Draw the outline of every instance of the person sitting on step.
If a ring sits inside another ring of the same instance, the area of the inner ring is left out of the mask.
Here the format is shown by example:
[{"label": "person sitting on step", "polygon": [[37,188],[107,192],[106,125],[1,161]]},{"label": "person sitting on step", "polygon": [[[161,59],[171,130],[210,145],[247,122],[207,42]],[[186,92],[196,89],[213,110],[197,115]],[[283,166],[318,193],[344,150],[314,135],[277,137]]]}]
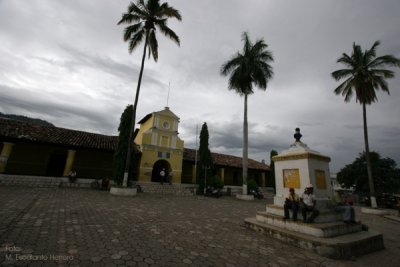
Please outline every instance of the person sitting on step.
[{"label": "person sitting on step", "polygon": [[293,221],[297,221],[297,215],[299,207],[300,202],[300,198],[298,194],[295,193],[295,189],[294,188],[290,188],[289,190],[289,194],[285,200],[284,209],[284,219],[290,219],[289,214],[289,209],[291,209],[293,213],[292,218]]},{"label": "person sitting on step", "polygon": [[[300,200],[301,202],[301,213],[302,211],[303,222],[310,223],[312,223],[317,216],[319,215],[319,211],[316,208],[316,202],[315,197],[313,193],[313,185],[311,184],[305,188],[305,190],[302,195]],[[312,212],[311,216],[307,219],[307,212],[311,212],[310,211]]]}]

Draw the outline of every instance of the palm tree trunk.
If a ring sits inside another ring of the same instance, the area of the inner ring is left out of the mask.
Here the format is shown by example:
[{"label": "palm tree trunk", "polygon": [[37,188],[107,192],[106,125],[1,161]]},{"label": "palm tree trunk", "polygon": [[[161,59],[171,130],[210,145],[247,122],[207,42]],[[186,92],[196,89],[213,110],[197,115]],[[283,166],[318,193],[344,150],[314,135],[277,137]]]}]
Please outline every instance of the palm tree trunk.
[{"label": "palm tree trunk", "polygon": [[369,150],[368,133],[367,128],[366,109],[366,105],[367,104],[363,103],[363,118],[364,134],[365,148],[366,158],[367,168],[369,187],[370,191],[371,207],[373,208],[377,208],[377,206],[375,194],[374,184],[370,159]]},{"label": "palm tree trunk", "polygon": [[141,84],[142,77],[144,68],[145,58],[148,42],[149,31],[146,31],[146,35],[143,53],[140,72],[139,75],[136,93],[134,104],[132,108],[132,116],[128,145],[126,160],[123,181],[123,187],[127,187],[128,176],[130,167],[131,157],[131,150],[134,144],[132,138],[133,140],[133,134],[135,126],[136,114],[137,107]]},{"label": "palm tree trunk", "polygon": [[243,190],[242,194],[247,196],[247,184],[248,164],[248,130],[247,111],[247,94],[245,94],[244,103],[244,113],[243,132],[243,153],[242,162],[243,176]]}]

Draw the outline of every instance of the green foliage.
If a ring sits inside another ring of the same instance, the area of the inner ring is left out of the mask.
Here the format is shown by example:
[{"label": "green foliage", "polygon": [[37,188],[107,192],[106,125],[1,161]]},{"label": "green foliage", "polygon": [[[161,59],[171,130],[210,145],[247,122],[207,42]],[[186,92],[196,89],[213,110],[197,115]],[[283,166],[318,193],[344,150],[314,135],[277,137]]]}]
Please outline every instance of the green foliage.
[{"label": "green foliage", "polygon": [[[375,189],[378,194],[385,193],[399,193],[400,187],[400,169],[396,168],[396,162],[390,158],[382,158],[377,152],[370,152],[370,156]],[[345,187],[351,187],[354,185],[357,191],[368,192],[369,190],[367,174],[365,153],[360,153],[359,157],[354,160],[353,163],[347,165],[343,168],[340,171],[337,175],[338,182]]]},{"label": "green foliage", "polygon": [[275,178],[275,165],[273,160],[271,159],[275,156],[279,154],[278,153],[276,150],[271,150],[270,155],[270,173],[269,182],[271,182],[267,185],[275,188],[273,189],[276,189]]},{"label": "green foliage", "polygon": [[247,184],[247,187],[248,193],[252,190],[258,191],[258,186],[257,182],[253,179],[250,179]]},{"label": "green foliage", "polygon": [[222,180],[218,175],[214,175],[212,178],[212,180],[211,185],[215,188],[222,189],[224,186],[224,184]]},{"label": "green foliage", "polygon": [[376,41],[370,49],[363,51],[360,45],[353,44],[353,50],[350,56],[345,53],[336,61],[343,64],[348,68],[334,71],[331,75],[337,81],[344,79],[344,82],[342,83],[334,90],[335,94],[344,96],[346,102],[349,102],[353,95],[355,94],[356,100],[360,102],[360,104],[370,104],[377,100],[376,91],[380,89],[385,92],[389,93],[388,85],[385,79],[392,78],[394,77],[394,72],[384,68],[387,66],[393,66],[400,67],[400,60],[391,55],[376,57],[376,48],[379,46],[380,42]]},{"label": "green foliage", "polygon": [[221,70],[221,74],[225,76],[230,74],[229,81],[229,89],[234,90],[241,95],[253,94],[253,85],[257,86],[261,89],[265,90],[268,82],[273,76],[273,72],[272,67],[267,63],[273,61],[273,57],[271,52],[267,50],[268,45],[264,41],[263,39],[257,40],[255,44],[250,41],[248,35],[245,31],[242,35],[242,40],[244,41],[243,52],[237,52],[232,58],[222,65]]},{"label": "green foliage", "polygon": [[[133,142],[129,142],[129,138],[130,130],[132,115],[132,105],[128,105],[125,109],[121,116],[120,120],[120,124],[118,128],[119,134],[118,141],[118,145],[113,158],[113,179],[116,184],[122,185],[123,177],[125,168],[126,158],[128,150],[128,143],[133,147]],[[128,180],[133,179],[132,174],[133,170],[132,163],[131,166]],[[132,153],[131,160],[131,164],[134,160],[134,149],[131,149]]]},{"label": "green foliage", "polygon": [[[209,149],[209,137],[208,128],[206,123],[203,123],[200,134],[199,158],[199,160],[197,166],[197,183],[199,184],[199,188],[198,189],[200,193],[204,191],[205,177],[209,178],[213,177],[214,167],[213,161],[211,153]],[[209,182],[209,179],[207,179],[207,182]]]},{"label": "green foliage", "polygon": [[156,28],[167,37],[179,45],[181,41],[174,31],[167,26],[167,20],[170,18],[176,18],[181,22],[182,18],[179,11],[165,3],[160,4],[160,0],[148,0],[145,2],[141,0],[138,0],[136,4],[132,2],[128,5],[127,12],[123,14],[121,19],[118,23],[118,25],[123,24],[128,24],[129,26],[125,28],[124,35],[124,41],[129,42],[129,51],[131,54],[136,47],[145,39],[145,44],[149,49],[149,58],[151,54],[156,62],[158,58],[158,42],[156,38]]}]

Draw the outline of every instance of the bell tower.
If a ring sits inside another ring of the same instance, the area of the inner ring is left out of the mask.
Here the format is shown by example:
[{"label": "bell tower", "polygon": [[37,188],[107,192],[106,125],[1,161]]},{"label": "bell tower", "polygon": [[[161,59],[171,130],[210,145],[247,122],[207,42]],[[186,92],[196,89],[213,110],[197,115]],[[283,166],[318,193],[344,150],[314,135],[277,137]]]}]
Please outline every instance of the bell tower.
[{"label": "bell tower", "polygon": [[147,115],[139,122],[140,128],[135,137],[135,142],[139,147],[142,154],[140,164],[140,168],[138,180],[141,181],[152,182],[159,182],[159,173],[164,168],[168,173],[172,171],[172,183],[181,183],[182,166],[184,142],[178,136],[178,131],[179,119],[167,106],[165,109],[160,111],[151,113]]}]

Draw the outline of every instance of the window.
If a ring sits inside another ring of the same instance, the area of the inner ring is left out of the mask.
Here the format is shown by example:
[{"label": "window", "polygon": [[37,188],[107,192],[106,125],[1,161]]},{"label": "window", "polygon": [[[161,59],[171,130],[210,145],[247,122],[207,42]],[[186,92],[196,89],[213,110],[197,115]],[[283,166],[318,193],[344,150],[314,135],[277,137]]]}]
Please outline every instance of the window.
[{"label": "window", "polygon": [[158,152],[158,157],[161,158],[170,158],[170,153],[166,152]]},{"label": "window", "polygon": [[163,124],[163,128],[165,129],[169,129],[170,126],[168,122],[166,121],[164,121]]}]

